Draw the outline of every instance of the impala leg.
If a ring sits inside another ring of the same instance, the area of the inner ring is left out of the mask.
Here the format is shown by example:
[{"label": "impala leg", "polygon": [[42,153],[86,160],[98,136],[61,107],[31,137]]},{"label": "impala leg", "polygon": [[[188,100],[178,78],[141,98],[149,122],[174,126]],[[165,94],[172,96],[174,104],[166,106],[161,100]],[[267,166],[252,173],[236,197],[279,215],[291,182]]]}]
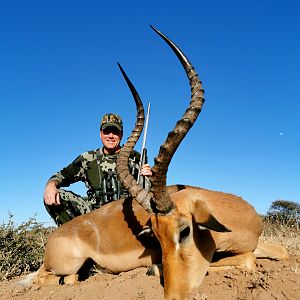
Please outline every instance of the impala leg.
[{"label": "impala leg", "polygon": [[267,258],[277,260],[283,260],[288,259],[289,255],[287,249],[284,247],[280,245],[276,245],[265,242],[259,240],[257,247],[254,252],[255,256],[258,258]]},{"label": "impala leg", "polygon": [[35,279],[33,281],[34,284],[37,284],[41,286],[54,285],[59,285],[61,278],[60,276],[57,276],[50,272],[45,269],[44,264],[43,264],[39,270],[37,275]]},{"label": "impala leg", "polygon": [[63,279],[63,283],[66,284],[76,284],[74,283],[78,282],[78,278],[79,278],[78,274],[70,274],[72,275],[65,276]]},{"label": "impala leg", "polygon": [[78,282],[78,274],[74,274],[66,276],[59,276],[49,273],[50,274],[45,274],[38,276],[39,277],[34,280],[34,283],[39,285],[42,286],[46,286],[64,284],[76,284],[74,283]]},{"label": "impala leg", "polygon": [[154,264],[150,266],[147,271],[147,275],[151,276],[155,276],[161,278],[163,277],[163,269],[162,264]]},{"label": "impala leg", "polygon": [[45,266],[43,264],[38,272],[37,276],[36,277],[32,282],[41,286],[57,285],[62,284],[75,284],[78,280],[79,277],[78,274],[71,274],[66,276],[56,275],[54,274],[50,271],[46,270]]},{"label": "impala leg", "polygon": [[213,271],[228,270],[234,268],[238,268],[243,269],[249,271],[254,271],[256,268],[256,261],[255,256],[253,252],[246,252],[248,253],[238,254],[222,258],[210,264],[209,271]]}]

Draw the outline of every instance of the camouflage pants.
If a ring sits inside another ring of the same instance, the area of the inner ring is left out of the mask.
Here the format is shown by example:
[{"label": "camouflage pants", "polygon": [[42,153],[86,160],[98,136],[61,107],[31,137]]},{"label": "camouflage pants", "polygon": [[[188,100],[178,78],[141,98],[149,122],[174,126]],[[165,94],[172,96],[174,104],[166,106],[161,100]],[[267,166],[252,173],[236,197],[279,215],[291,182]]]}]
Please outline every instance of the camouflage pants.
[{"label": "camouflage pants", "polygon": [[84,214],[93,210],[91,203],[89,203],[88,197],[83,197],[72,192],[61,189],[59,189],[60,196],[60,200],[61,204],[59,205],[48,205],[44,203],[46,209],[56,224],[59,226],[69,221],[77,216]]}]

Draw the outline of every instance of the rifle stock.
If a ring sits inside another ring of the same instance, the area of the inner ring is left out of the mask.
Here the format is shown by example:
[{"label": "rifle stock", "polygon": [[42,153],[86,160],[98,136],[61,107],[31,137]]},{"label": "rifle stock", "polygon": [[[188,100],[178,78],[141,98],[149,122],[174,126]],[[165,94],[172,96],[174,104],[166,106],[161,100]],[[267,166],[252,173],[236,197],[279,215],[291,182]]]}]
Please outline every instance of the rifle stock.
[{"label": "rifle stock", "polygon": [[[140,165],[142,166],[148,163],[147,150],[146,148],[143,148],[142,153],[141,159],[141,163]],[[141,175],[139,177],[139,181],[138,183],[145,188],[145,176]]]}]

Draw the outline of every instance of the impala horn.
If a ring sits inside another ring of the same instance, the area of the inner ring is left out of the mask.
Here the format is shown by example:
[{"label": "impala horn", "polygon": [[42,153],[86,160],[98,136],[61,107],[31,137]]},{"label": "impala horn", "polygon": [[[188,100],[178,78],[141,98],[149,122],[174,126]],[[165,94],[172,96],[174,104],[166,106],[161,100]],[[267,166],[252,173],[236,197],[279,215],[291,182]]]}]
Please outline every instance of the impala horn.
[{"label": "impala horn", "polygon": [[117,175],[122,184],[127,189],[131,196],[137,200],[147,212],[152,213],[152,209],[150,203],[151,198],[153,197],[152,193],[147,192],[144,188],[136,183],[136,179],[131,175],[129,170],[128,163],[129,157],[142,132],[144,124],[144,111],[143,104],[138,93],[123,69],[118,62],[118,65],[125,80],[132,94],[135,101],[137,112],[137,116],[135,126],[130,137],[127,140],[120,152],[117,161],[116,169]]},{"label": "impala horn", "polygon": [[181,50],[168,38],[154,27],[150,26],[154,31],[164,39],[179,59],[188,77],[191,89],[191,101],[182,118],[177,122],[173,131],[169,132],[166,140],[161,146],[158,155],[155,159],[155,163],[152,169],[152,175],[150,179],[152,186],[151,192],[148,192],[140,186],[129,172],[128,164],[129,156],[140,136],[143,128],[144,120],[144,111],[142,102],[135,88],[128,78],[121,66],[119,65],[121,71],[130,89],[135,101],[137,109],[137,118],[134,130],[124,146],[121,150],[117,162],[117,174],[124,187],[128,190],[132,197],[138,201],[147,212],[152,213],[154,207],[156,212],[163,214],[167,214],[175,208],[175,204],[171,200],[167,192],[166,185],[166,176],[170,162],[176,150],[185,136],[196,120],[201,111],[204,101],[204,92],[201,81],[199,79],[197,74],[191,64]]},{"label": "impala horn", "polygon": [[150,25],[151,28],[169,45],[180,61],[188,77],[191,89],[191,100],[189,106],[180,120],[176,124],[175,128],[169,133],[165,142],[161,146],[158,155],[154,160],[155,164],[152,168],[152,175],[150,179],[152,186],[152,191],[154,195],[154,201],[156,204],[156,208],[161,214],[165,214],[172,210],[175,206],[168,195],[166,187],[166,176],[170,162],[176,150],[187,133],[193,125],[201,111],[204,101],[204,91],[202,87],[202,83],[199,79],[198,76],[190,62],[180,49],[167,37],[157,29]]}]

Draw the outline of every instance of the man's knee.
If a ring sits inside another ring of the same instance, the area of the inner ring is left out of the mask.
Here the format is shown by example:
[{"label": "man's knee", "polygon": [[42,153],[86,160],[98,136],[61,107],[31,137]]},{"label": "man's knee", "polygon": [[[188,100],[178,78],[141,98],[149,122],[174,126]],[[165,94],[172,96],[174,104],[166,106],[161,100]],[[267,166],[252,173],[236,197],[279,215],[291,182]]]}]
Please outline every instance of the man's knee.
[{"label": "man's knee", "polygon": [[46,209],[49,214],[56,224],[59,226],[69,221],[75,217],[73,213],[69,210],[65,208],[65,205],[48,205],[44,203]]},{"label": "man's knee", "polygon": [[80,196],[70,191],[66,191],[62,189],[59,189],[60,197],[60,205],[48,205],[44,203],[47,211],[53,219],[57,225],[63,224],[69,221],[77,216],[84,214],[92,210],[90,204]]}]

